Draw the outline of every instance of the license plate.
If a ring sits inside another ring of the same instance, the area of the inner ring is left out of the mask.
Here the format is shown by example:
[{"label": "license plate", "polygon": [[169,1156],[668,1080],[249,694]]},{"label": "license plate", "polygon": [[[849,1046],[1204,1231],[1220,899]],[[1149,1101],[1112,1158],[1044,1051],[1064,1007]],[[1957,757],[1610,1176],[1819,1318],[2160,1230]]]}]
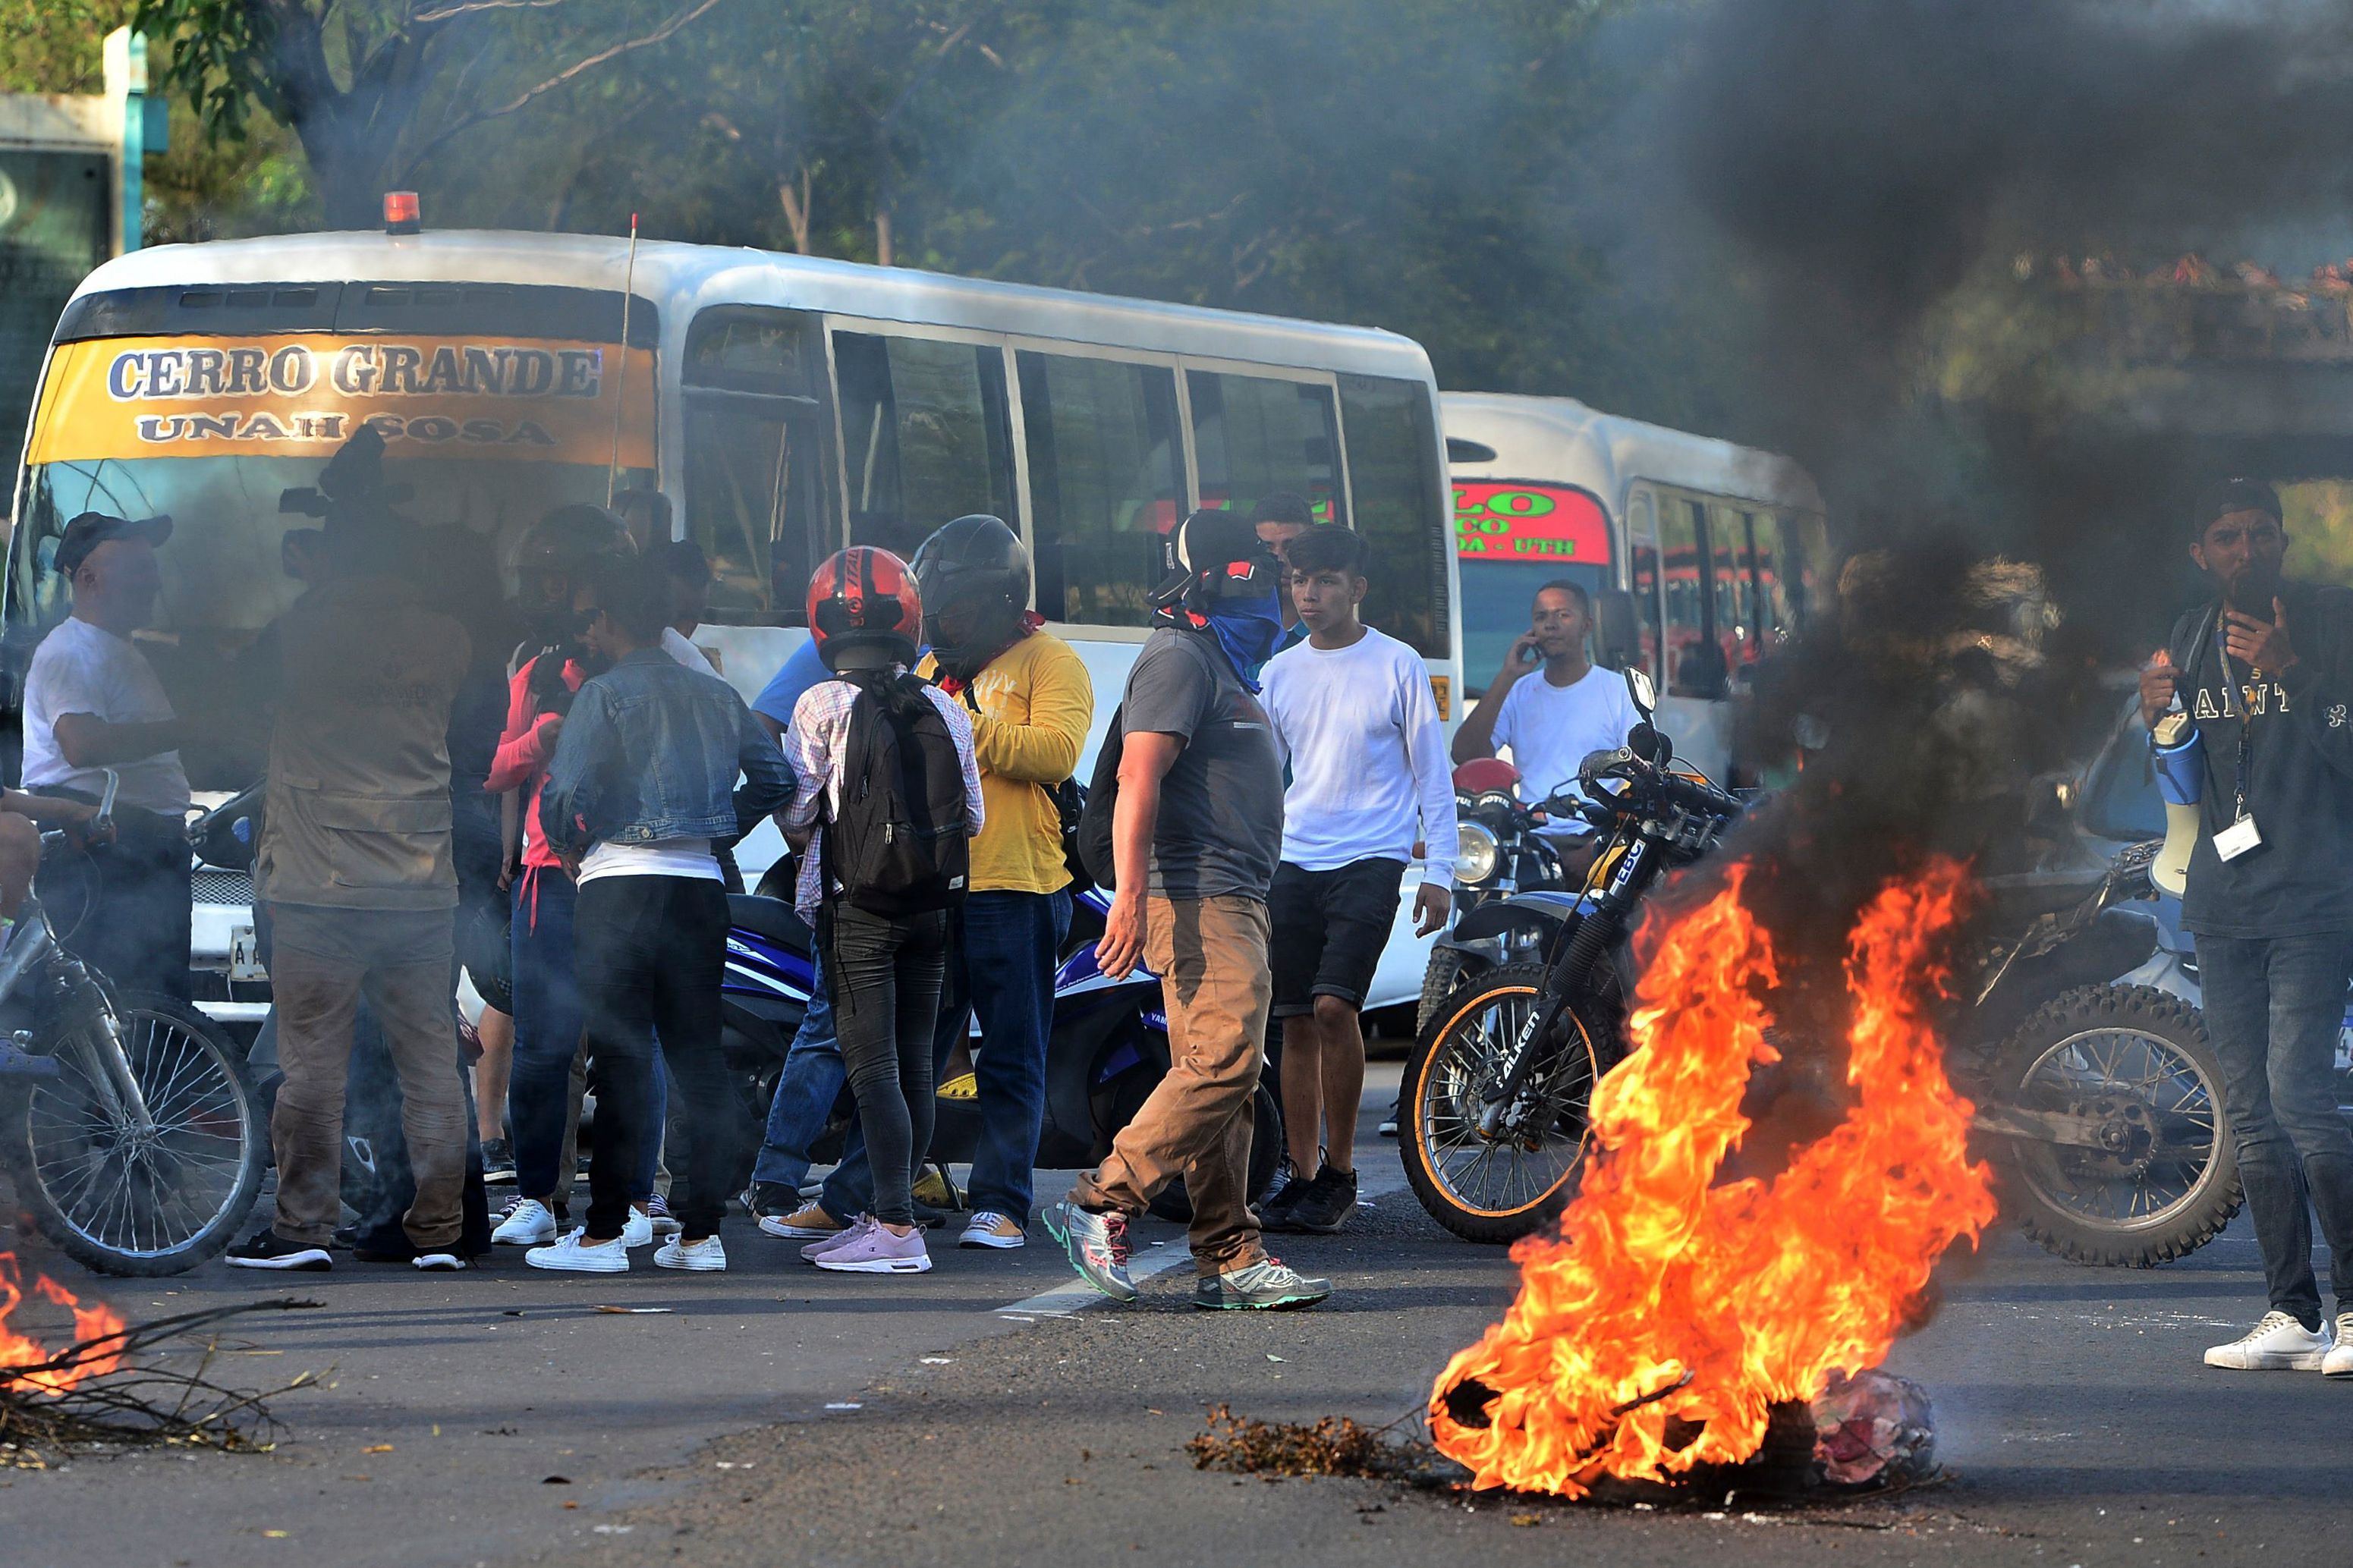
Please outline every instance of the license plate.
[{"label": "license plate", "polygon": [[228,978],[233,982],[261,982],[268,980],[268,973],[260,960],[255,929],[249,925],[231,928]]}]

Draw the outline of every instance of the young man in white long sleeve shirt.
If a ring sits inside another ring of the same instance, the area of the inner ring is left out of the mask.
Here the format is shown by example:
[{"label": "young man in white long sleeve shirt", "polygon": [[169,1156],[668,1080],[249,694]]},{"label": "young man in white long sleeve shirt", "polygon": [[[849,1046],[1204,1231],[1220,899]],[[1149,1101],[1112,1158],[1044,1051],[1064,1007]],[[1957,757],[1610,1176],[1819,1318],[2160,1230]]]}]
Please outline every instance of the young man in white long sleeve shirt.
[{"label": "young man in white long sleeve shirt", "polygon": [[1308,637],[1268,662],[1262,699],[1291,771],[1285,794],[1282,854],[1270,893],[1274,1015],[1284,1029],[1281,1088],[1291,1161],[1300,1177],[1280,1191],[1262,1214],[1265,1228],[1329,1233],[1339,1230],[1356,1205],[1353,1148],[1365,1069],[1365,1046],[1358,1013],[1394,921],[1399,889],[1418,840],[1427,847],[1416,910],[1418,930],[1427,935],[1447,921],[1457,833],[1450,763],[1428,673],[1413,648],[1363,624],[1357,612],[1367,588],[1363,539],[1346,529],[1323,526],[1292,542],[1288,552],[1291,593]]}]

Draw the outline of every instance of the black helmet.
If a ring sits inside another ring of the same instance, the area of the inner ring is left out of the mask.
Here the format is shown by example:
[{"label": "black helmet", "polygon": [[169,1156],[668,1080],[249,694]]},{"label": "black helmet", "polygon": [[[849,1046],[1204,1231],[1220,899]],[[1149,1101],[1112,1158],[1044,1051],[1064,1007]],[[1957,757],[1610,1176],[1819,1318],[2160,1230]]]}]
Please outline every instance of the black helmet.
[{"label": "black helmet", "polygon": [[[991,658],[1016,634],[1030,596],[1031,571],[1029,552],[1014,531],[994,515],[974,514],[956,518],[932,533],[918,549],[911,563],[925,612],[923,633],[944,670],[967,678],[974,671],[965,667],[970,658]],[[970,648],[951,645],[942,635],[939,612],[956,604],[974,604],[978,612],[972,626]]]}]

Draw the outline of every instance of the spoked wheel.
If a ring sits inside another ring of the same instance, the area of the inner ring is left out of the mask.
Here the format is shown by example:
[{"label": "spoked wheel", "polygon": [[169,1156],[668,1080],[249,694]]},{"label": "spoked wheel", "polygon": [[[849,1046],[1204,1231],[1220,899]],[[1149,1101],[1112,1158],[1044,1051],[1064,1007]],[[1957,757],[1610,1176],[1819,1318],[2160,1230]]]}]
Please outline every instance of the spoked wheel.
[{"label": "spoked wheel", "polygon": [[163,997],[124,993],[115,1008],[124,1053],[153,1126],[137,1125],[105,1073],[102,1038],[89,1033],[66,1040],[56,1054],[60,1074],[37,1083],[23,1097],[23,1124],[0,1140],[22,1200],[47,1237],[75,1259],[101,1273],[157,1277],[182,1272],[222,1251],[254,1206],[269,1150],[267,1133],[245,1063],[228,1038],[199,1016]]},{"label": "spoked wheel", "polygon": [[2060,1113],[2097,1125],[2097,1146],[2006,1137],[1998,1158],[2006,1204],[2029,1235],[2056,1255],[2084,1263],[2147,1268],[2185,1256],[2222,1230],[2241,1204],[2234,1142],[2222,1113],[2222,1077],[2199,1011],[2169,994],[2146,986],[2102,985],[2069,992],[2030,1016],[2004,1047],[1998,1082],[2026,1110]]},{"label": "spoked wheel", "polygon": [[1524,1110],[1492,1136],[1480,1129],[1488,1092],[1501,1082],[1504,1056],[1534,1009],[1546,973],[1542,963],[1497,968],[1470,984],[1434,1018],[1408,1067],[1403,1087],[1400,1151],[1409,1184],[1430,1215],[1454,1234],[1481,1242],[1508,1242],[1535,1232],[1557,1215],[1574,1188],[1588,1139],[1590,1097],[1606,1058],[1607,1028],[1594,1006],[1579,998],[1556,1022],[1543,1058],[1524,1092]]}]

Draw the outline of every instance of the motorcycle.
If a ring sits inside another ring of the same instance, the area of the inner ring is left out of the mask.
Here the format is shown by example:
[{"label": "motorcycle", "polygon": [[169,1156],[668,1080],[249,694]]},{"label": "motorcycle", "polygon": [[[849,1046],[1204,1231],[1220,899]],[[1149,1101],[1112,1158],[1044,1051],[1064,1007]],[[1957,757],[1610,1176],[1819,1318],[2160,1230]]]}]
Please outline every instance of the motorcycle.
[{"label": "motorcycle", "polygon": [[[198,1012],[167,998],[121,990],[62,945],[79,921],[57,928],[37,899],[26,900],[0,962],[0,1015],[18,1057],[0,1083],[0,1163],[12,1175],[18,1200],[45,1237],[75,1260],[98,1272],[142,1278],[178,1274],[219,1253],[246,1221],[257,1199],[269,1149],[266,1127],[243,1055],[234,1041]],[[94,825],[101,833],[111,820],[118,780],[109,769]],[[41,836],[47,851],[65,847],[68,836],[53,831]]]},{"label": "motorcycle", "polygon": [[[1140,967],[1120,981],[1103,975],[1094,957],[1110,901],[1100,889],[1075,894],[1071,930],[1056,960],[1054,1023],[1048,1047],[1045,1112],[1036,1165],[1050,1169],[1092,1168],[1110,1153],[1112,1142],[1171,1068],[1159,977]],[[764,1125],[776,1080],[811,994],[813,931],[786,900],[764,895],[789,885],[772,872],[758,894],[732,896],[723,1005],[727,1058],[754,1128]],[[976,1100],[953,1081],[935,1089],[935,1125],[928,1158],[941,1163],[969,1163],[977,1145],[980,1122]],[[1262,1079],[1255,1090],[1249,1194],[1254,1202],[1271,1185],[1283,1147],[1280,1104],[1271,1083]],[[855,1109],[845,1089],[827,1132],[810,1152],[818,1160],[837,1158]],[[1155,1213],[1182,1224],[1191,1212],[1179,1181],[1154,1201]]]},{"label": "motorcycle", "polygon": [[1970,1013],[1947,1058],[1956,1084],[1976,1102],[1976,1152],[1992,1161],[2003,1209],[2029,1236],[2055,1255],[2085,1264],[2149,1268],[2188,1255],[2221,1232],[2242,1204],[2233,1136],[2222,1113],[2222,1071],[2196,1005],[2144,979],[2158,963],[2165,932],[2161,892],[2150,877],[2161,846],[2154,840],[2118,852],[2095,889],[2066,908],[2036,911],[2021,933],[1985,952]]},{"label": "motorcycle", "polygon": [[1625,941],[1642,900],[1662,873],[1708,854],[1744,809],[1743,802],[1699,776],[1672,771],[1672,744],[1650,722],[1656,695],[1647,673],[1634,668],[1625,677],[1641,719],[1622,748],[1589,754],[1578,770],[1583,799],[1564,792],[1542,803],[1546,815],[1579,815],[1609,840],[1586,890],[1524,893],[1470,916],[1474,938],[1488,926],[1525,930],[1541,956],[1493,968],[1455,992],[1422,1031],[1402,1080],[1400,1154],[1409,1184],[1428,1213],[1467,1239],[1504,1243],[1533,1232],[1564,1205],[1584,1154],[1591,1089],[1625,1054],[1617,997],[1632,993]]},{"label": "motorcycle", "polygon": [[1415,1024],[1418,1035],[1462,985],[1497,966],[1535,959],[1546,931],[1546,922],[1513,907],[1518,895],[1564,888],[1569,881],[1556,846],[1540,829],[1548,819],[1543,803],[1529,805],[1517,798],[1518,769],[1498,759],[1482,758],[1459,765],[1452,774],[1458,822],[1454,926],[1436,942],[1427,965]]}]

